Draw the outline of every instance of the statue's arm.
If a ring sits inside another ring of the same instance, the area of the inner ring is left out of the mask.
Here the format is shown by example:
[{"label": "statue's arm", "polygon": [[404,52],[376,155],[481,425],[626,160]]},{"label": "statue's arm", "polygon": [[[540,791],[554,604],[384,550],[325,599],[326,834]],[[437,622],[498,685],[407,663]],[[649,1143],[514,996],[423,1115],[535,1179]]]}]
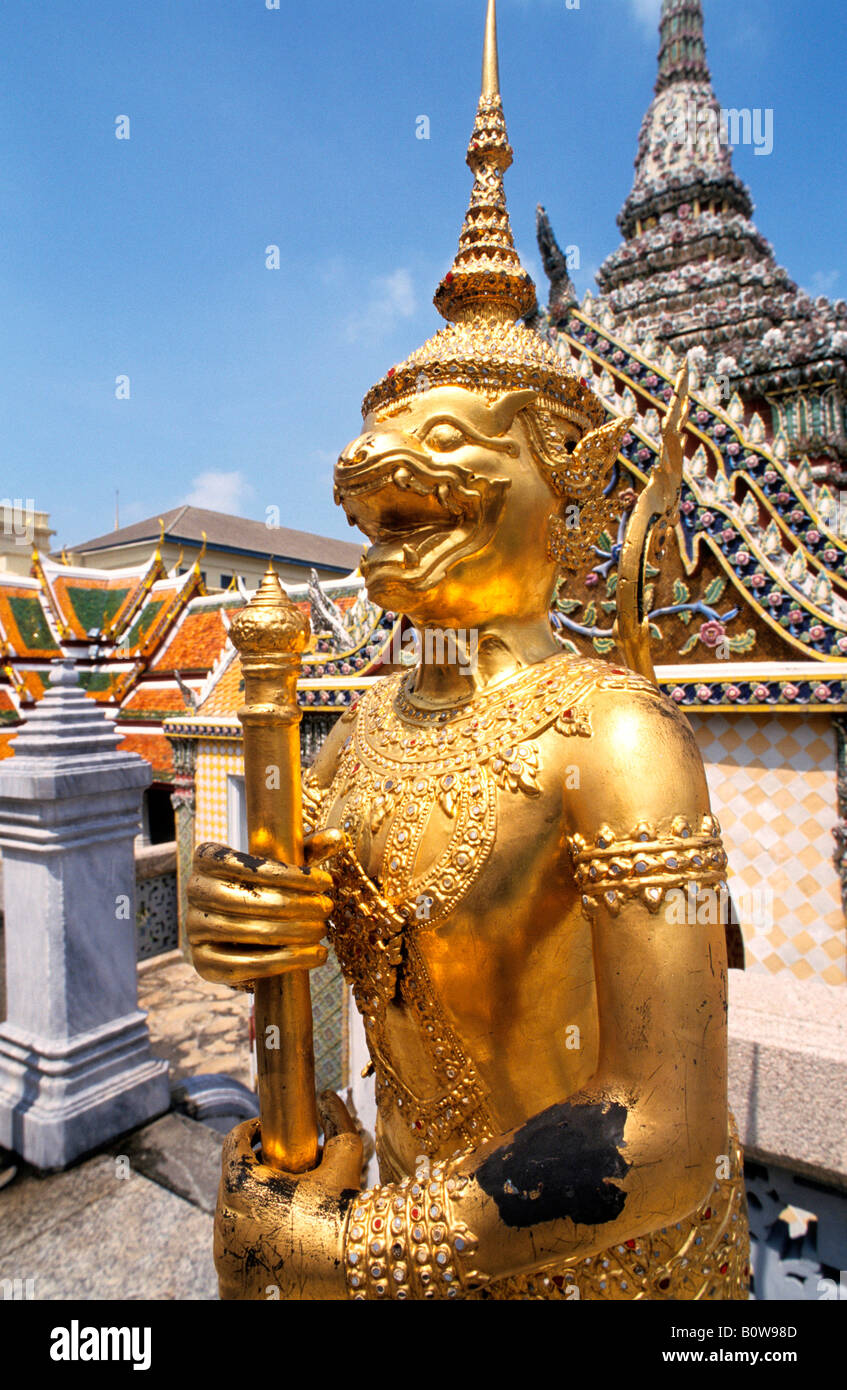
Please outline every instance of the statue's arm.
[{"label": "statue's arm", "polygon": [[702,763],[686,721],[656,696],[633,693],[625,704],[600,695],[592,712],[594,731],[565,838],[592,922],[600,1031],[599,1064],[590,1084],[509,1132],[433,1168],[428,1176],[364,1193],[350,1208],[344,1232],[344,1262],[351,1297],[453,1297],[487,1282],[595,1252],[682,1219],[704,1201],[714,1185],[717,1165],[727,1150],[725,944],[717,910],[693,911],[705,920],[686,921],[689,884],[700,883],[716,902],[726,863],[710,810]]}]

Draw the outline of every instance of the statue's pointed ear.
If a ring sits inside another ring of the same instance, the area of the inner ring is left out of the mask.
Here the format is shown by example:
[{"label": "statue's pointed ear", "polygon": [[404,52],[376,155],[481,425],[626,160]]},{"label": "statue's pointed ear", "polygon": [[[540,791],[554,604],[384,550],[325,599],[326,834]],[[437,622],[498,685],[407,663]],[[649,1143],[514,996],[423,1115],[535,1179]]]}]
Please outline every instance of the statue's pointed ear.
[{"label": "statue's pointed ear", "polygon": [[537,394],[534,390],[523,389],[510,392],[502,396],[487,409],[491,422],[491,434],[495,437],[499,437],[507,433],[511,427],[518,412],[535,401]]},{"label": "statue's pointed ear", "polygon": [[572,456],[575,470],[587,477],[592,476],[596,479],[600,488],[604,485],[621,448],[623,437],[634,422],[634,416],[628,416],[623,418],[612,420],[584,435],[574,448]]}]

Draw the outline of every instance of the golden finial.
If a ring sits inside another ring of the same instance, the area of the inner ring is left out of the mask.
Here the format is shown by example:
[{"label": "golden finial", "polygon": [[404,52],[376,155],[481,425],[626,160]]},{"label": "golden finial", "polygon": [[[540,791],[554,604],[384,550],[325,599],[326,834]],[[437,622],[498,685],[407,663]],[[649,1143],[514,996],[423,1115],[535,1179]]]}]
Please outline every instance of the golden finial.
[{"label": "golden finial", "polygon": [[482,97],[500,97],[496,10],[496,0],[489,0],[487,15],[483,57],[482,78]]},{"label": "golden finial", "polygon": [[474,183],[454,265],[439,286],[434,297],[435,306],[448,322],[471,324],[513,323],[532,309],[536,301],[534,282],[522,267],[514,246],[502,177],[513,161],[500,97],[496,21],[496,0],[488,0],[482,71],[482,90],[466,159],[474,175]]},{"label": "golden finial", "polygon": [[160,528],[160,532],[152,563],[162,563],[162,558],[161,551],[164,540],[165,524],[162,518],[158,518]]}]

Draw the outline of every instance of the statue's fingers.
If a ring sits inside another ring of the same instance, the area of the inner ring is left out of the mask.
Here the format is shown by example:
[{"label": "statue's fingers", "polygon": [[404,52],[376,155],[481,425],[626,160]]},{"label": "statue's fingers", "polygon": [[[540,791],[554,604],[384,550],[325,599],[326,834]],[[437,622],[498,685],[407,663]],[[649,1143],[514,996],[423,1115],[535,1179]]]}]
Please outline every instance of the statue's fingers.
[{"label": "statue's fingers", "polygon": [[304,840],[304,854],[307,865],[313,866],[339,853],[344,846],[345,836],[340,830],[333,828],[317,832]]},{"label": "statue's fingers", "polygon": [[230,847],[212,842],[199,845],[194,855],[193,864],[195,878],[254,886],[283,889],[290,886],[305,894],[330,892],[332,887],[332,877],[322,870],[306,866],[292,865],[234,850]]},{"label": "statue's fingers", "polygon": [[194,946],[206,944],[232,948],[237,951],[254,950],[259,952],[292,946],[315,945],[327,934],[324,917],[317,914],[312,918],[297,916],[289,920],[271,919],[250,919],[243,916],[229,916],[225,913],[203,914],[191,909],[186,923]]},{"label": "statue's fingers", "polygon": [[289,888],[256,890],[248,894],[243,886],[213,881],[200,877],[189,882],[188,898],[189,908],[194,917],[206,915],[210,918],[245,923],[253,921],[270,925],[275,921],[316,923],[325,921],[332,909],[332,897],[314,893],[302,894]]},{"label": "statue's fingers", "polygon": [[236,987],[252,986],[256,980],[268,978],[297,969],[314,969],[324,964],[327,958],[327,948],[319,944],[292,946],[260,952],[228,948],[207,943],[195,943],[192,948],[192,956],[196,970],[204,978],[211,982]]},{"label": "statue's fingers", "polygon": [[340,1133],[325,1142],[319,1173],[321,1180],[335,1192],[357,1191],[361,1190],[361,1178],[363,1155],[363,1146],[361,1136],[357,1133]]},{"label": "statue's fingers", "polygon": [[225,1137],[221,1152],[221,1167],[223,1187],[226,1193],[237,1190],[243,1181],[245,1172],[252,1170],[258,1164],[253,1145],[260,1132],[260,1118],[256,1116],[234,1127]]}]

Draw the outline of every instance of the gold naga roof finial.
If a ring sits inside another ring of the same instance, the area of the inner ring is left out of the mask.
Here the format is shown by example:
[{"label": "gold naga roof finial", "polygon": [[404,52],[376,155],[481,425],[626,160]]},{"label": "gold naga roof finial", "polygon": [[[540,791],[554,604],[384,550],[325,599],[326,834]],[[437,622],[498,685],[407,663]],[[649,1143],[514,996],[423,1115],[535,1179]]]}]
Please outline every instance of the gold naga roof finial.
[{"label": "gold naga roof finial", "polygon": [[201,533],[202,541],[202,546],[195,562],[195,569],[199,575],[199,567],[205,556],[207,545],[207,534],[204,529]]}]

